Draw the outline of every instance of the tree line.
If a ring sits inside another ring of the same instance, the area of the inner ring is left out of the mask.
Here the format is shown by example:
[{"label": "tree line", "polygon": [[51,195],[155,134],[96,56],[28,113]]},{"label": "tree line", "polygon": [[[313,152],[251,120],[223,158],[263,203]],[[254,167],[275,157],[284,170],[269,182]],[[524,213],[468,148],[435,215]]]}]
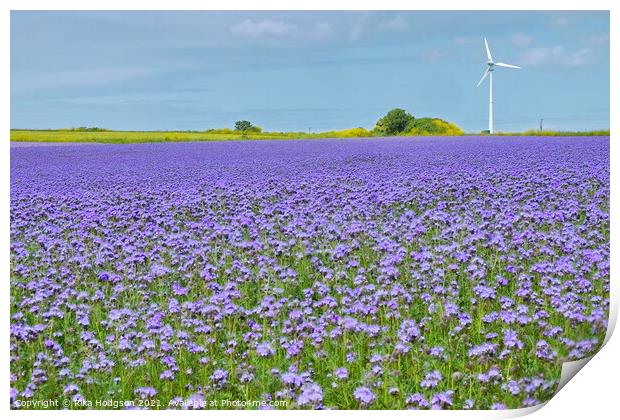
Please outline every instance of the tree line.
[{"label": "tree line", "polygon": [[[416,135],[464,135],[463,130],[455,124],[439,118],[428,118],[430,117],[416,118],[405,110],[400,108],[396,108],[391,110],[377,121],[373,129],[369,130],[361,127],[337,131],[329,132],[336,136],[347,137],[383,136]],[[245,134],[256,133],[261,133],[262,129],[247,120],[240,120],[235,122],[235,131]]]}]

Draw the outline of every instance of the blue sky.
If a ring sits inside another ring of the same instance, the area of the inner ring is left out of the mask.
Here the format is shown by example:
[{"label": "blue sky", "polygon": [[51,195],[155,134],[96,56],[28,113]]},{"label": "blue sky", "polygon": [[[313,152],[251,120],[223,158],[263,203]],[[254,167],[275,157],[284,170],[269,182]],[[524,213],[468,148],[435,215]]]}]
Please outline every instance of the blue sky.
[{"label": "blue sky", "polygon": [[495,59],[522,66],[522,70],[498,69],[494,81],[496,131],[513,131],[538,127],[540,117],[548,129],[588,129],[609,127],[609,14],[605,12],[251,12],[12,12],[11,17],[11,128],[48,128],[90,126],[133,130],[231,128],[236,120],[247,119],[267,130],[319,131],[360,126],[371,129],[378,118],[393,107],[405,108],[415,116],[436,116],[455,122],[469,132],[477,132],[487,127],[488,84],[475,87],[486,66],[483,37],[487,36]]}]

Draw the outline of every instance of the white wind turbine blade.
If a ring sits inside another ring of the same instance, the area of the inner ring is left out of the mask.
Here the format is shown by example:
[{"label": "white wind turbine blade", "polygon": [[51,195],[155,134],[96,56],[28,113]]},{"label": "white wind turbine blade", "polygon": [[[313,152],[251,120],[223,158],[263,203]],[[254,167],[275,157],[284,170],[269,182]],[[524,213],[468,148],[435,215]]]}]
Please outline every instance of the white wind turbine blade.
[{"label": "white wind turbine blade", "polygon": [[504,63],[500,62],[496,63],[495,62],[495,66],[502,67],[518,69],[521,69],[521,67],[514,65]]},{"label": "white wind turbine blade", "polygon": [[488,43],[486,38],[484,38],[485,45],[488,59],[488,61],[493,62],[492,57]]},{"label": "white wind turbine blade", "polygon": [[481,83],[482,83],[489,73],[489,69],[487,68],[484,73],[480,80],[476,86],[477,87],[479,87]]}]

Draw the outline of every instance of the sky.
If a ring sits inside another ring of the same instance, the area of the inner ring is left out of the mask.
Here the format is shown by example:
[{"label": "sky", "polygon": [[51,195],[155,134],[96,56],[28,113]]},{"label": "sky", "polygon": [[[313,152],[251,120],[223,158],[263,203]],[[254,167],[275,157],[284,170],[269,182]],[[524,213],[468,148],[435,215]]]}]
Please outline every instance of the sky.
[{"label": "sky", "polygon": [[101,11],[11,11],[11,128],[51,128],[95,126],[121,130],[198,130],[234,126],[234,121],[246,119],[268,131],[322,131],[355,127],[372,128],[379,117],[394,107],[404,108],[416,117],[438,117],[454,122],[472,134],[488,127],[488,83],[475,87],[487,66],[483,37],[488,39],[494,60],[522,66],[521,70],[499,68],[494,74],[495,130],[514,131],[537,128],[542,117],[544,129],[586,130],[609,127],[610,80],[609,12],[419,11],[395,12],[281,12],[141,11],[123,12]]}]

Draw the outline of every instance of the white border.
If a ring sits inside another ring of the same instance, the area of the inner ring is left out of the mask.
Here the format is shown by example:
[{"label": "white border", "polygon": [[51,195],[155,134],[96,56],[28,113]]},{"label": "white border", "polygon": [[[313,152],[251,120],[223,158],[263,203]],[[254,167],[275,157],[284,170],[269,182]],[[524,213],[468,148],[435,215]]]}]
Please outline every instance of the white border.
[{"label": "white border", "polygon": [[[1,78],[3,99],[0,103],[0,127],[4,142],[0,160],[0,170],[2,174],[1,191],[4,200],[0,201],[2,216],[0,220],[0,263],[6,276],[2,295],[5,311],[1,328],[3,365],[0,383],[5,402],[5,410],[9,410],[9,320],[8,283],[9,263],[9,199],[10,173],[9,147],[10,127],[10,10],[134,10],[146,8],[152,10],[321,10],[465,10],[610,10],[611,22],[610,47],[611,61],[610,124],[614,134],[618,117],[618,95],[614,75],[618,70],[618,55],[613,46],[618,46],[618,2],[610,0],[591,0],[584,2],[569,0],[510,0],[500,1],[478,0],[432,0],[413,4],[403,0],[385,0],[373,2],[348,0],[304,0],[293,2],[280,0],[228,0],[210,4],[196,0],[177,0],[170,2],[155,0],[144,2],[125,0],[94,0],[86,2],[75,0],[48,1],[40,0],[24,1],[9,0],[3,2],[0,23]],[[532,419],[551,419],[580,417],[609,418],[618,397],[617,387],[620,370],[620,340],[610,334],[616,322],[619,296],[617,292],[620,285],[617,277],[618,251],[618,224],[611,223],[611,281],[612,285],[610,327],[607,337],[608,342],[578,375],[577,380],[572,380],[543,408],[531,415]],[[224,418],[284,418],[292,414],[297,418],[307,418],[326,415],[342,418],[371,419],[376,413],[361,411],[319,412],[303,411],[293,413],[285,412],[237,412],[219,411],[211,414]],[[473,419],[506,417],[513,417],[529,413],[531,409],[500,412],[466,411],[424,412],[394,411],[379,414],[402,418],[419,417]],[[122,417],[147,416],[153,417],[168,416],[204,416],[204,413],[180,412],[133,412],[117,412]],[[611,212],[615,221],[619,206],[617,191],[618,173],[611,165]],[[85,415],[103,418],[107,412],[68,412],[46,411],[45,418],[76,417]],[[618,162],[618,147],[611,138],[611,162]],[[20,411],[13,411],[9,414],[17,418],[29,417],[40,413]]]}]

